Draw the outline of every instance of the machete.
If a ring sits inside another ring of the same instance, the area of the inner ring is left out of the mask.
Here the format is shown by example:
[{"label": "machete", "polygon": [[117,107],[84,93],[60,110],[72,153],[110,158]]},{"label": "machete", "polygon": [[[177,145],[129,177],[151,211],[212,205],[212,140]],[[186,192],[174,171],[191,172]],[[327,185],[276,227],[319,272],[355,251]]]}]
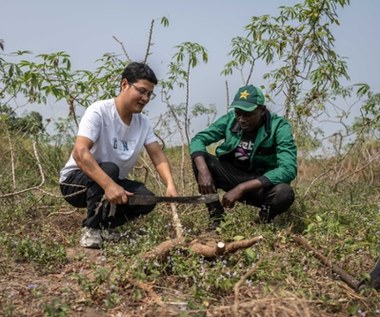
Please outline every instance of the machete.
[{"label": "machete", "polygon": [[207,195],[193,196],[188,196],[166,197],[160,196],[142,195],[138,195],[128,196],[128,200],[127,204],[134,205],[148,205],[165,202],[166,203],[186,203],[190,204],[205,203],[209,203],[220,200],[218,194],[205,194]]}]

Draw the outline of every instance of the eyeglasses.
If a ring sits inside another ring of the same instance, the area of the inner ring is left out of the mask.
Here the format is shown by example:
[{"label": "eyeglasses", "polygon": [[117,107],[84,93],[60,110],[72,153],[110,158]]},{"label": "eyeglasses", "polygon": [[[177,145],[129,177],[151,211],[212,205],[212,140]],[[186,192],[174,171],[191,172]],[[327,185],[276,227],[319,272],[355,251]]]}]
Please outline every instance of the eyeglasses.
[{"label": "eyeglasses", "polygon": [[156,95],[153,91],[149,91],[144,88],[140,87],[135,86],[137,85],[131,84],[129,85],[133,86],[141,95],[145,95],[148,99],[153,100],[156,96]]}]

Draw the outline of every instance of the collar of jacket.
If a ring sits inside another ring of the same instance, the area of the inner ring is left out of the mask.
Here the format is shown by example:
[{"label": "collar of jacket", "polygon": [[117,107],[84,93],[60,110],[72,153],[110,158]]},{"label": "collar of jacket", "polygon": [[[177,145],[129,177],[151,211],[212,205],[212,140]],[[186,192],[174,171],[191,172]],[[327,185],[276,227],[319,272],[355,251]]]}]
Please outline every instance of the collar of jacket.
[{"label": "collar of jacket", "polygon": [[[271,115],[269,110],[267,108],[265,113],[264,120],[264,124],[265,130],[267,133],[267,135],[270,135],[271,129],[270,121],[271,119]],[[242,130],[241,129],[236,119],[235,118],[235,122],[231,129],[231,131],[237,134],[240,134]],[[261,128],[260,126],[259,130]]]}]

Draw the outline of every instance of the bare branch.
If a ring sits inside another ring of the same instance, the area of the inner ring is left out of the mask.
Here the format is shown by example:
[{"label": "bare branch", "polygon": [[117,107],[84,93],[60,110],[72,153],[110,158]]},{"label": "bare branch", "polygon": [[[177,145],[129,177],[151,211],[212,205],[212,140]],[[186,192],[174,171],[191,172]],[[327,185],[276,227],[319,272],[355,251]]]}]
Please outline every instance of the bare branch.
[{"label": "bare branch", "polygon": [[144,59],[144,62],[146,65],[148,57],[150,54],[150,49],[152,45],[152,39],[154,24],[154,19],[152,19],[150,28],[148,42],[146,51]]},{"label": "bare branch", "polygon": [[16,185],[15,168],[15,155],[13,145],[8,129],[7,128],[6,132],[10,148],[11,156],[11,166],[12,178],[13,184],[13,188],[15,191],[17,187]]},{"label": "bare branch", "polygon": [[355,290],[356,290],[359,285],[359,281],[357,280],[347,272],[341,268],[334,264],[327,258],[324,256],[309,244],[307,240],[302,237],[297,235],[292,235],[293,239],[299,244],[305,247],[307,250],[312,251],[312,254],[316,256],[323,264],[332,269],[333,272],[339,275],[342,280]]},{"label": "bare branch", "polygon": [[114,40],[120,44],[124,53],[124,54],[126,57],[128,62],[131,62],[132,61],[128,54],[128,53],[123,43],[124,42],[121,42],[118,38],[117,40],[116,36],[112,36]]}]

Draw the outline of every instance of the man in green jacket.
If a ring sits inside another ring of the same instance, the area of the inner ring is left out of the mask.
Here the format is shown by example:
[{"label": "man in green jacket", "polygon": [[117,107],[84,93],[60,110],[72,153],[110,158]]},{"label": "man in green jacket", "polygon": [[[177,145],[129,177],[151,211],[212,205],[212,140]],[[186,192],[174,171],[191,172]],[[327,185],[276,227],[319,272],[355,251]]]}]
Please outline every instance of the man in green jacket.
[{"label": "man in green jacket", "polygon": [[[297,176],[297,149],[293,138],[291,125],[286,119],[271,112],[266,109],[264,95],[260,89],[252,85],[240,87],[231,105],[231,111],[221,117],[205,130],[200,132],[191,140],[190,149],[195,176],[201,194],[215,193],[219,187],[226,192],[221,201],[211,203],[207,205],[213,227],[217,226],[224,217],[224,208],[232,208],[237,201],[252,205],[260,208],[259,218],[262,223],[271,222],[275,216],[284,212],[290,207],[294,200],[294,192],[289,183]],[[216,147],[215,155],[208,153],[206,147],[221,140],[221,143]]]}]

